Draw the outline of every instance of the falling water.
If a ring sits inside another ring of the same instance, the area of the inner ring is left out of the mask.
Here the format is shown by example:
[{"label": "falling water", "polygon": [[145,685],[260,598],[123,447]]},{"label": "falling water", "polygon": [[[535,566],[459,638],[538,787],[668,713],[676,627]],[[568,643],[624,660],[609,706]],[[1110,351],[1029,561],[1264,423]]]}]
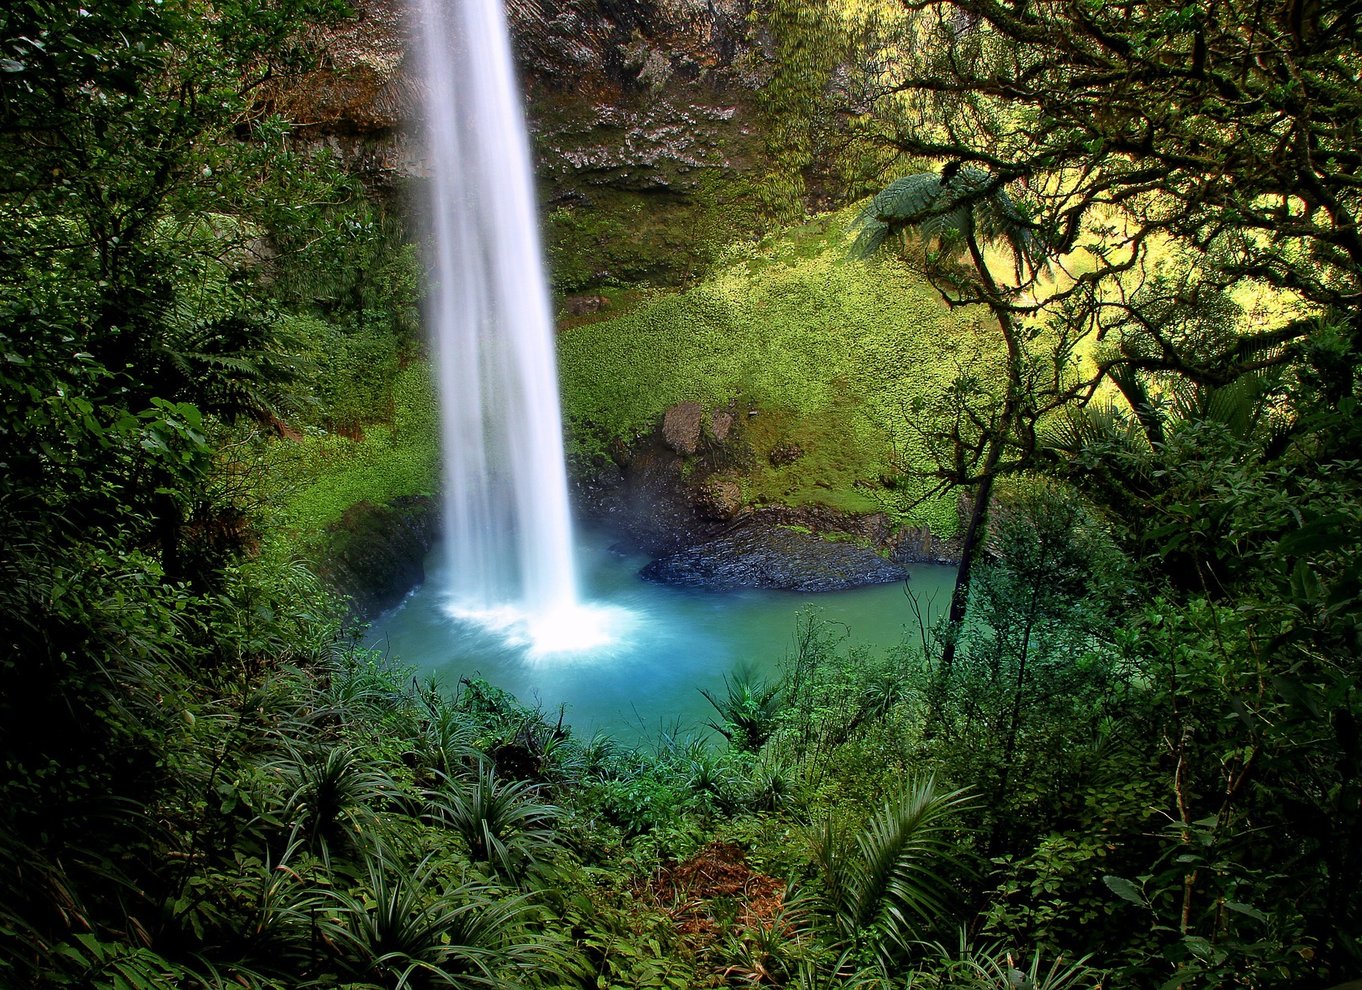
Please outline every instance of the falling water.
[{"label": "falling water", "polygon": [[429,322],[436,347],[444,449],[445,526],[450,610],[459,617],[518,631],[534,644],[569,627],[581,631],[553,346],[553,329],[540,243],[527,136],[501,0],[411,0],[425,75],[425,109],[431,166],[429,211],[433,246]]}]

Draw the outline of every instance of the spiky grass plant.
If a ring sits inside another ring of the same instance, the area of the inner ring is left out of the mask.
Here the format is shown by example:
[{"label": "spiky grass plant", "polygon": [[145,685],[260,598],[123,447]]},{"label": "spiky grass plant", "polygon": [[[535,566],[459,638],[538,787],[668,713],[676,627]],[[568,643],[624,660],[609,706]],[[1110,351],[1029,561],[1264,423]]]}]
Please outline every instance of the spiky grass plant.
[{"label": "spiky grass plant", "polygon": [[481,757],[475,744],[477,728],[466,715],[447,705],[439,705],[433,710],[420,735],[414,742],[415,753],[419,766],[438,775],[452,775],[464,767],[475,764]]},{"label": "spiky grass plant", "polygon": [[354,979],[398,990],[421,990],[428,987],[499,988],[519,986],[518,975],[549,964],[556,954],[544,940],[526,936],[522,922],[530,907],[526,895],[505,896],[492,886],[476,882],[453,884],[441,873],[442,862],[430,855],[414,868],[388,862],[380,855],[366,857],[364,874],[354,890],[332,892],[333,910],[324,926],[327,939],[338,949],[340,963]]},{"label": "spiky grass plant", "polygon": [[997,943],[974,945],[962,929],[957,947],[953,950],[940,943],[923,943],[929,957],[921,961],[909,984],[925,988],[948,987],[964,990],[1098,990],[1103,984],[1105,973],[1088,965],[1089,955],[1068,961],[1061,955],[1054,956],[1047,965],[1042,951],[1037,948],[1028,962],[1018,954],[1007,951]]},{"label": "spiky grass plant", "polygon": [[739,669],[730,677],[724,676],[725,694],[719,695],[704,688],[700,692],[719,715],[721,720],[708,723],[734,746],[748,752],[758,752],[774,731],[783,699],[782,683],[778,681],[758,681],[750,671]]},{"label": "spiky grass plant", "polygon": [[429,815],[437,822],[461,837],[473,861],[484,865],[495,875],[514,880],[521,879],[556,842],[552,826],[560,813],[558,807],[539,801],[535,786],[525,781],[507,781],[498,777],[493,767],[481,764],[474,774],[466,778],[443,775],[440,786],[425,792]]},{"label": "spiky grass plant", "polygon": [[288,790],[282,814],[285,823],[298,830],[311,847],[326,855],[341,849],[369,849],[380,838],[381,826],[377,811],[401,796],[399,787],[387,772],[350,747],[336,746],[314,752],[296,751],[284,760],[276,761],[273,768],[283,779]]}]

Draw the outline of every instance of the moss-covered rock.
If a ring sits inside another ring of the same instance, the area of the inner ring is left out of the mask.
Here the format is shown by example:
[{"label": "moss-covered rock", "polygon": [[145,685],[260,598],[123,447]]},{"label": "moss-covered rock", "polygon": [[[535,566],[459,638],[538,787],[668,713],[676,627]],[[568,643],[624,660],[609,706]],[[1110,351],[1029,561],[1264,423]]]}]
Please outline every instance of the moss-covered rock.
[{"label": "moss-covered rock", "polygon": [[[998,346],[983,313],[947,310],[932,290],[895,262],[865,264],[846,257],[848,213],[828,215],[781,236],[733,249],[729,264],[691,290],[654,297],[590,323],[574,325],[560,335],[560,366],[571,453],[577,466],[627,464],[633,448],[649,449],[660,426],[674,456],[688,459],[676,475],[694,483],[719,468],[735,469],[750,505],[826,507],[847,515],[885,513],[902,525],[928,527],[941,537],[954,533],[958,525],[953,498],[925,498],[933,453],[923,445],[932,402],[967,370],[982,390],[998,377]],[[723,440],[702,431],[702,409],[728,417]],[[690,410],[682,432],[680,411]]]}]

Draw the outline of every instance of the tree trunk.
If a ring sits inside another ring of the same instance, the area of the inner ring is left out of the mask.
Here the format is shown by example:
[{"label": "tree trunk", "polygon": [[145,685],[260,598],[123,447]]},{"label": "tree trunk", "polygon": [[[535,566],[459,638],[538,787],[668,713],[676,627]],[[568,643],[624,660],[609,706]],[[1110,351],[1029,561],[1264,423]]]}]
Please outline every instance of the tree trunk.
[{"label": "tree trunk", "polygon": [[973,563],[981,542],[987,539],[987,515],[995,478],[993,471],[1001,457],[1003,442],[997,437],[990,442],[983,468],[983,474],[976,488],[969,521],[966,528],[951,601],[946,635],[937,669],[932,681],[926,725],[931,731],[941,713],[967,611]]},{"label": "tree trunk", "polygon": [[952,598],[945,641],[939,663],[930,687],[925,732],[931,734],[942,711],[967,611],[973,564],[982,544],[987,538],[987,517],[998,467],[1015,424],[1021,393],[1021,349],[1011,311],[997,282],[993,277],[972,229],[965,231],[965,241],[984,288],[986,301],[998,320],[1008,355],[1006,391],[1000,416],[992,429],[978,477],[970,519],[965,532]]}]

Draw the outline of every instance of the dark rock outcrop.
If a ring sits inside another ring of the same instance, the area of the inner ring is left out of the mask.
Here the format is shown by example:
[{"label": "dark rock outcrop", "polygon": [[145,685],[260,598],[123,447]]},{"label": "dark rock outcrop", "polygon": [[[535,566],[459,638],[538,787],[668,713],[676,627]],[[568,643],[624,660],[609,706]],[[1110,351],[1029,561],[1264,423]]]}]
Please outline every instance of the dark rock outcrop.
[{"label": "dark rock outcrop", "polygon": [[613,534],[621,551],[656,556],[689,544],[709,533],[719,531],[723,526],[706,525],[697,517],[683,470],[686,461],[663,441],[659,431],[626,449],[618,449],[614,460],[574,472],[573,499],[578,512],[587,522]]},{"label": "dark rock outcrop", "polygon": [[[720,146],[741,133],[734,97],[756,89],[747,48],[749,1],[729,0],[509,0],[508,19],[538,149],[540,173],[557,183],[606,185],[635,190],[678,189],[695,184],[695,171],[727,164]],[[422,83],[412,55],[412,24],[404,0],[356,0],[351,18],[314,30],[309,40],[321,54],[317,66],[305,74],[272,81],[262,92],[263,102],[297,124],[308,138],[331,145],[350,160],[365,163],[372,174],[397,177],[425,175],[424,153],[410,137],[419,114]]]},{"label": "dark rock outcrop", "polygon": [[[509,0],[508,19],[524,93],[554,288],[579,295],[606,283],[681,283],[705,268],[720,245],[753,232],[751,183],[767,169],[763,119],[754,97],[771,68],[749,35],[750,0]],[[319,65],[307,73],[273,79],[259,90],[260,110],[277,112],[295,124],[294,139],[305,146],[326,147],[396,205],[419,202],[406,194],[431,171],[418,127],[424,82],[413,54],[412,25],[403,0],[354,0],[352,18],[311,31]]]},{"label": "dark rock outcrop", "polygon": [[775,527],[755,525],[659,557],[643,568],[640,574],[646,579],[674,585],[723,590],[746,588],[778,589],[808,592],[822,592],[905,580],[908,572],[866,547],[823,539],[811,533]]},{"label": "dark rock outcrop", "polygon": [[954,540],[941,541],[925,529],[899,531],[884,514],[850,514],[823,506],[745,505],[738,464],[750,456],[732,414],[724,410],[724,430],[714,429],[716,417],[694,402],[673,407],[654,432],[631,447],[617,446],[613,460],[577,476],[574,498],[586,520],[616,535],[622,552],[642,552],[653,558],[641,573],[651,581],[717,589],[754,588],[825,591],[904,580],[908,563],[951,563],[958,555]]},{"label": "dark rock outcrop", "polygon": [[743,510],[743,495],[741,483],[732,478],[715,475],[706,479],[696,487],[692,504],[698,517],[708,521],[726,522],[736,519]]}]

